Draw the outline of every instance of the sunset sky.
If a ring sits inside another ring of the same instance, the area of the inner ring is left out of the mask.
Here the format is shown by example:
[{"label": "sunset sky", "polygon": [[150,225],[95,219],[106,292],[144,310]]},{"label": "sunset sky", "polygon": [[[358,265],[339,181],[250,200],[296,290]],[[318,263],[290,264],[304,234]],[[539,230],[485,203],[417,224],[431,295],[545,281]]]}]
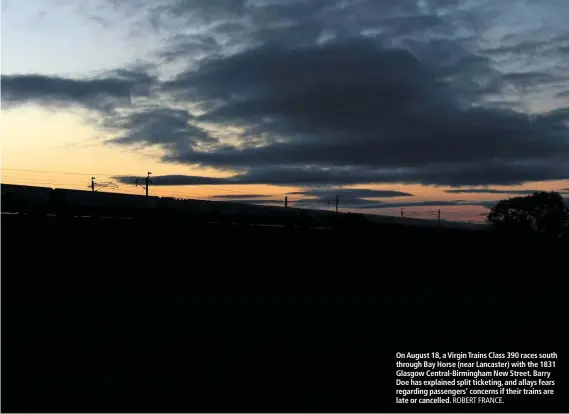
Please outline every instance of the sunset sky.
[{"label": "sunset sky", "polygon": [[342,210],[397,215],[401,207],[428,217],[428,212],[440,208],[446,220],[476,220],[495,200],[540,190],[557,190],[569,198],[569,0],[316,0],[2,0],[2,86],[2,182],[86,189],[92,176],[109,191],[143,194],[133,179],[153,172],[152,194],[192,198],[237,199],[244,202],[282,203],[285,196],[308,208],[324,208],[339,195]]}]

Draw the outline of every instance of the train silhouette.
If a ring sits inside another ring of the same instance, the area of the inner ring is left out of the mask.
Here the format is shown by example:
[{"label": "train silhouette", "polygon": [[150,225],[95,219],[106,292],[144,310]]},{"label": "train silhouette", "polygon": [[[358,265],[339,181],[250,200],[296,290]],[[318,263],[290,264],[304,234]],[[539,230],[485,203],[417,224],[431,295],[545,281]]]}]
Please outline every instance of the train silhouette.
[{"label": "train silhouette", "polygon": [[80,216],[140,219],[170,221],[180,220],[240,224],[276,225],[298,227],[352,227],[361,228],[375,224],[386,225],[453,228],[458,229],[485,230],[484,226],[467,223],[443,221],[439,223],[435,220],[416,218],[404,218],[371,214],[347,213],[326,210],[247,204],[238,202],[188,199],[169,197],[135,195],[7,184],[2,184],[2,212],[23,214],[31,216],[43,216],[50,215],[63,218]]},{"label": "train silhouette", "polygon": [[147,196],[40,187],[6,184],[2,184],[2,211],[6,213],[17,213],[32,216],[42,216],[51,215],[65,218],[78,216],[170,220],[181,220],[247,224],[260,224],[314,226],[322,226],[331,225],[337,221],[339,216],[336,212],[248,204],[235,202],[206,200],[182,199],[171,197]]}]

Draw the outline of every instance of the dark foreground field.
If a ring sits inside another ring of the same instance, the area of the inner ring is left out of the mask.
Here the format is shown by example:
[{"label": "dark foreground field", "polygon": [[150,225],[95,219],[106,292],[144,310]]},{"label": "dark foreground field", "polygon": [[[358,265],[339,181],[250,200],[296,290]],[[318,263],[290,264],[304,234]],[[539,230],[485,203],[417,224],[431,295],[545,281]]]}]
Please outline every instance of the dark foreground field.
[{"label": "dark foreground field", "polygon": [[[558,352],[560,374],[567,362],[565,334],[566,294],[552,277],[561,276],[567,260],[562,247],[508,242],[480,234],[396,229],[295,230],[290,229],[93,219],[26,219],[15,216],[2,216],[2,411],[181,412],[292,411],[358,412],[365,411],[466,411],[466,407],[395,406],[395,352],[467,352],[513,351]],[[559,412],[567,410],[567,382],[558,374],[558,397],[541,400],[535,397],[499,406],[469,406],[471,411]]]}]

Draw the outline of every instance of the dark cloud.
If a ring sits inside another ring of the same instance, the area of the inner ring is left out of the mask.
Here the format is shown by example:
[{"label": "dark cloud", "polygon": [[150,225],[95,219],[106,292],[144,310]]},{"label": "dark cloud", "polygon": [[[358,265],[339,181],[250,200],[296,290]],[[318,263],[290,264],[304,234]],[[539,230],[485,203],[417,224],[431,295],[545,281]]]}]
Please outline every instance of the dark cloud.
[{"label": "dark cloud", "polygon": [[[157,176],[151,177],[152,185],[161,186],[176,186],[199,185],[231,184],[232,183],[229,179],[221,178],[197,176],[179,175],[167,175],[165,176]],[[145,177],[127,176],[114,176],[113,179],[123,184],[135,184],[136,180],[140,184],[144,183]]]},{"label": "dark cloud", "polygon": [[493,207],[499,201],[469,201],[459,200],[457,201],[432,201],[412,202],[384,203],[380,205],[367,207],[360,207],[366,209],[392,208],[419,207],[434,207],[457,206],[479,206],[487,208]]},{"label": "dark cloud", "polygon": [[[365,171],[333,170],[334,171],[319,169],[296,169],[292,168],[280,169],[268,169],[252,170],[243,174],[238,174],[231,177],[223,178],[182,175],[174,175],[158,176],[152,177],[154,185],[173,186],[200,185],[210,185],[215,184],[220,185],[243,184],[269,184],[287,186],[298,184],[306,187],[335,185],[339,184],[346,185],[366,183],[372,182],[377,180],[378,176],[368,175]],[[112,177],[122,183],[134,183],[135,179],[143,180],[145,177],[123,176]]]},{"label": "dark cloud", "polygon": [[252,204],[267,205],[284,206],[284,200],[264,199],[257,198],[254,198],[250,199],[243,199],[227,200],[227,202],[234,202],[244,204]]},{"label": "dark cloud", "polygon": [[[499,185],[519,185],[526,181],[540,181],[556,177],[563,180],[566,176],[562,172],[562,166],[554,165],[546,166],[540,165],[534,166],[525,164],[497,165],[490,163],[484,165],[475,164],[453,165],[443,168],[438,167],[392,170],[377,170],[358,167],[346,167],[324,168],[315,166],[311,167],[260,167],[252,168],[244,173],[235,175],[229,178],[210,178],[218,184],[265,184],[269,185],[313,187],[326,186],[342,186],[377,183],[432,184],[450,186],[471,185],[469,186],[484,185],[488,183]],[[170,185],[194,185],[196,176],[170,176],[175,184]],[[493,175],[495,171],[501,172],[497,177]]]},{"label": "dark cloud", "polygon": [[348,185],[372,183],[378,181],[379,175],[363,169],[343,168],[326,169],[317,167],[298,168],[294,167],[285,168],[280,167],[252,168],[239,179],[254,183],[279,185],[286,186],[297,185],[310,187],[317,186]]},{"label": "dark cloud", "polygon": [[[469,193],[478,194],[501,194],[524,195],[531,195],[537,192],[544,191],[536,189],[530,190],[521,190],[499,189],[453,189],[449,190],[445,190],[445,192],[455,194]],[[569,192],[569,188],[565,189],[557,190],[562,194]]]},{"label": "dark cloud", "polygon": [[[335,36],[358,35],[363,31],[381,28],[386,38],[407,37],[414,34],[422,35],[428,30],[448,34],[449,12],[457,9],[462,1],[430,0],[421,3],[414,0],[366,0],[348,1],[326,0],[254,0],[250,1],[238,0],[165,0],[158,3],[151,0],[127,0],[119,2],[112,0],[105,1],[121,13],[124,19],[137,22],[146,28],[151,27],[162,32],[179,32],[189,26],[208,27],[208,33],[224,34],[226,28],[221,25],[230,25],[233,39],[240,44],[255,45],[275,42],[281,44],[285,43],[297,45],[308,40],[316,41],[319,33],[326,32]],[[462,19],[458,23],[464,28],[472,19]],[[452,17],[456,20],[462,16],[455,12]]]},{"label": "dark cloud", "polygon": [[295,195],[299,195],[317,197],[321,197],[329,199],[335,198],[337,196],[341,197],[344,200],[349,200],[355,198],[387,198],[398,197],[413,196],[412,194],[399,191],[387,190],[365,189],[335,188],[319,188],[302,191],[292,192],[288,194]]},{"label": "dark cloud", "polygon": [[[200,101],[217,103],[216,107],[200,118],[221,125],[239,125],[255,132],[282,138],[281,142],[253,148],[221,147],[215,151],[169,154],[164,160],[224,168],[260,169],[290,166],[351,167],[374,169],[392,169],[391,175],[399,175],[404,182],[413,181],[428,184],[512,184],[536,179],[543,180],[569,177],[566,113],[562,111],[542,115],[532,122],[524,115],[511,110],[494,108],[462,108],[459,94],[440,81],[434,71],[405,50],[387,48],[369,39],[354,38],[346,40],[302,48],[277,47],[252,49],[229,57],[207,60],[198,70],[185,73],[165,86],[178,96],[197,97]],[[247,131],[241,138],[244,143],[249,137]],[[408,169],[401,174],[394,171],[402,168]]]},{"label": "dark cloud", "polygon": [[235,194],[230,194],[226,195],[218,195],[212,196],[212,198],[229,199],[256,199],[266,197],[266,195],[248,194],[241,194],[243,195]]},{"label": "dark cloud", "polygon": [[455,163],[448,165],[430,165],[423,167],[394,169],[373,169],[362,167],[335,167],[329,168],[315,167],[258,167],[252,168],[238,179],[248,183],[283,185],[319,186],[326,185],[348,185],[378,183],[431,184],[450,186],[468,185],[472,186],[489,184],[502,185],[522,184],[526,181],[540,181],[550,179],[563,179],[567,177],[564,171],[568,164],[534,165],[527,163],[510,163],[489,162],[485,163]]},{"label": "dark cloud", "polygon": [[[339,206],[358,209],[363,208],[372,208],[375,206],[383,205],[383,202],[375,200],[370,200],[362,198],[351,197],[349,198],[339,198],[338,201]],[[308,199],[304,199],[305,202],[308,203],[320,205],[320,207],[331,207],[335,206],[336,201],[335,196],[331,197],[322,196],[322,197]]]},{"label": "dark cloud", "polygon": [[156,79],[148,73],[128,70],[117,70],[95,78],[85,79],[73,79],[54,76],[40,75],[3,75],[1,80],[2,92],[2,104],[8,108],[24,104],[37,104],[50,107],[78,105],[87,108],[105,112],[113,111],[118,106],[131,104],[133,98],[143,96],[149,96],[152,86],[156,85]]},{"label": "dark cloud", "polygon": [[[116,72],[97,79],[75,80],[58,78],[26,79],[22,77],[2,78],[3,100],[12,105],[30,101],[49,104],[77,104],[101,110],[121,106],[119,111],[107,112],[103,123],[116,137],[109,142],[125,145],[158,145],[166,151],[163,161],[234,171],[237,175],[214,183],[334,186],[374,183],[430,184],[456,186],[503,185],[569,178],[568,108],[562,108],[531,118],[519,111],[528,92],[562,96],[561,86],[567,83],[567,73],[558,69],[568,56],[566,22],[557,16],[568,6],[532,5],[535,14],[545,9],[548,26],[527,27],[512,23],[519,14],[512,3],[457,0],[269,0],[128,0],[121,2],[107,0],[113,8],[164,33],[167,44],[156,53],[162,63],[181,59],[183,71],[172,80],[156,85],[152,76],[143,71]],[[204,124],[219,130],[232,126],[230,139],[214,138]],[[175,185],[191,185],[207,178],[177,176]],[[134,92],[149,98],[148,91],[154,91],[151,102],[130,99]],[[538,61],[529,62],[527,52],[536,50]]]},{"label": "dark cloud", "polygon": [[[410,207],[479,206],[489,208],[495,205],[498,201],[474,201],[458,200],[454,201],[386,202],[367,199],[368,198],[386,198],[406,196],[413,196],[410,194],[396,191],[365,189],[313,189],[305,191],[288,192],[289,205],[301,208],[309,207],[314,208],[331,208],[335,206],[336,195],[339,195],[339,206],[344,209],[367,210],[390,208]],[[206,185],[255,184],[255,182],[246,177],[215,178],[195,176],[171,175],[152,177],[152,185],[161,186]],[[266,195],[256,194],[226,194],[213,196],[212,199],[221,199],[231,202],[254,204],[266,204],[283,205],[285,201],[278,199],[268,199]],[[117,176],[112,178],[123,184],[134,184],[137,179],[140,185],[144,182],[144,177],[124,176]],[[298,199],[293,198],[298,195],[303,197]]]},{"label": "dark cloud", "polygon": [[246,173],[239,175],[237,179],[243,183],[258,184],[268,184],[284,186],[291,186],[298,185],[306,187],[329,186],[342,186],[360,184],[368,184],[376,182],[397,182],[400,177],[396,177],[385,173],[358,167],[347,167],[325,168],[315,166],[310,167],[260,167],[250,168]]},{"label": "dark cloud", "polygon": [[519,190],[497,189],[452,189],[450,190],[445,190],[445,192],[455,194],[471,193],[476,194],[509,194],[530,195],[541,190]]},{"label": "dark cloud", "polygon": [[159,145],[171,152],[183,152],[192,151],[196,145],[217,142],[208,133],[194,124],[194,119],[187,110],[158,107],[152,107],[119,114],[106,120],[105,127],[110,130],[119,132],[119,136],[107,141],[107,143],[123,145]]},{"label": "dark cloud", "polygon": [[[289,199],[289,204],[295,207],[304,208],[309,207],[317,209],[328,208],[334,208],[336,203],[336,196],[330,197],[322,196],[313,198]],[[383,205],[383,202],[375,200],[371,200],[360,198],[352,197],[347,199],[342,198],[338,200],[338,205],[340,208],[351,209],[369,209],[376,208]]]}]

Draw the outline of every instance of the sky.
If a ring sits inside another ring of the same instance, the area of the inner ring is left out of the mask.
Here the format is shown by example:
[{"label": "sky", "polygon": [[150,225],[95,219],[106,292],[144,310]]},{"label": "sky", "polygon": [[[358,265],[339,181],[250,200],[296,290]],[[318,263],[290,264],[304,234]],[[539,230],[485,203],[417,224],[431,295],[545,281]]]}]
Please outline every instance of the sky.
[{"label": "sky", "polygon": [[188,198],[205,198],[253,203],[283,204],[285,195],[292,206],[326,209],[338,197],[341,210],[381,214],[411,214],[429,218],[440,208],[443,220],[478,220],[498,200],[542,190],[560,192],[569,198],[569,28],[568,0],[217,0],[3,0],[2,4],[1,85],[2,182],[86,189],[93,175],[100,190],[144,194],[134,179],[152,173],[151,194]]}]

